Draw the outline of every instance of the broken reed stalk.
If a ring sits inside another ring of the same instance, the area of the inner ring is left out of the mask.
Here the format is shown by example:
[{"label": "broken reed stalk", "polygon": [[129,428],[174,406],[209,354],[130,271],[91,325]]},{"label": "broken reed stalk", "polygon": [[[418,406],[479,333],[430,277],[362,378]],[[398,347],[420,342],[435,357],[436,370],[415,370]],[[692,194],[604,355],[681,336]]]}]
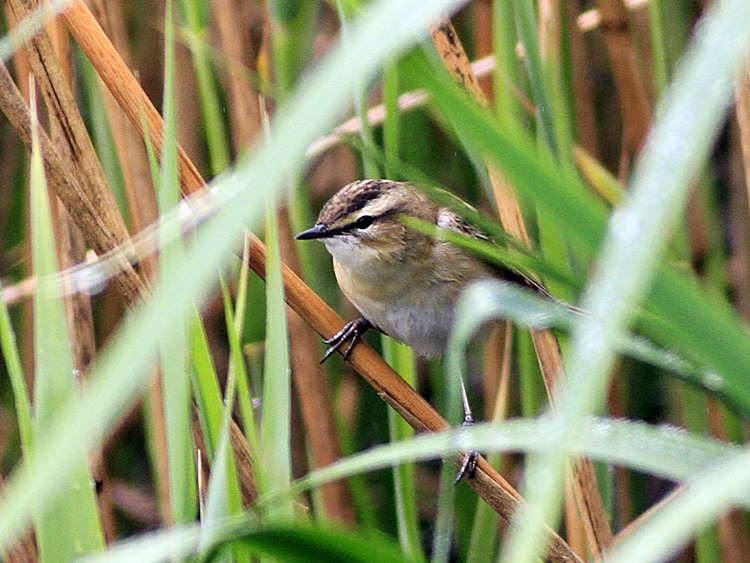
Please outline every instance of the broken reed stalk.
[{"label": "broken reed stalk", "polygon": [[[63,14],[69,29],[115,98],[141,134],[145,136],[141,123],[141,115],[145,115],[148,123],[148,133],[157,150],[161,151],[163,135],[163,123],[159,114],[114,48],[86,6],[81,2],[75,2]],[[350,359],[353,366],[404,419],[417,430],[439,431],[449,428],[448,423],[378,355],[365,344],[360,343],[353,349]],[[344,325],[342,319],[329,307],[288,267],[283,266],[286,302],[322,336],[330,337]],[[468,482],[488,504],[505,520],[509,520],[520,501],[520,495],[481,457],[476,476]],[[190,194],[202,189],[205,182],[184,151],[179,150],[180,175],[183,192]],[[560,536],[549,529],[550,543],[547,557],[550,562],[580,561]],[[262,277],[265,273],[265,247],[257,237],[251,236],[250,265]]]},{"label": "broken reed stalk", "polygon": [[[612,544],[612,533],[593,465],[590,460],[583,459],[576,461],[573,483],[573,490],[582,518],[590,549],[597,557]],[[455,81],[465,87],[475,101],[483,107],[488,107],[488,101],[484,95],[461,42],[449,19],[432,28],[432,39],[448,71]],[[531,244],[518,201],[512,187],[491,162],[486,162],[488,173],[495,197],[501,222],[506,231],[527,246]],[[550,402],[554,404],[554,387],[564,374],[561,354],[556,337],[550,330],[532,330],[532,337]]]}]

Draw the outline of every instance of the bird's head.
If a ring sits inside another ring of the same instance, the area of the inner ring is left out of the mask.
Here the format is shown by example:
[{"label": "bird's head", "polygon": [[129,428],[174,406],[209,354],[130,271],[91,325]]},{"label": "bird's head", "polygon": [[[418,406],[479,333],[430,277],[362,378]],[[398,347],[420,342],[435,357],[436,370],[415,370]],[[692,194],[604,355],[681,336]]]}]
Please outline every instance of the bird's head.
[{"label": "bird's head", "polygon": [[372,262],[374,266],[378,260],[396,260],[400,254],[408,251],[410,255],[419,254],[419,248],[414,246],[431,244],[432,239],[405,227],[399,219],[400,214],[434,222],[439,209],[419,189],[410,184],[385,180],[362,180],[351,183],[340,190],[323,206],[316,223],[313,227],[297,235],[299,240],[320,239],[335,259],[342,264]]}]

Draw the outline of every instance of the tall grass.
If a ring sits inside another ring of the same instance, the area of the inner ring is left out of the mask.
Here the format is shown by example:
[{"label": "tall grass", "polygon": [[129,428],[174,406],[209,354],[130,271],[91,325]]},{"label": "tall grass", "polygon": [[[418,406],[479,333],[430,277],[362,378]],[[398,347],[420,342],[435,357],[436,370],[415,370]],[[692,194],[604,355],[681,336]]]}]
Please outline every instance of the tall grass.
[{"label": "tall grass", "polygon": [[[548,0],[501,0],[463,7],[451,22],[437,19],[462,6],[454,0],[351,2],[170,1],[155,8],[92,2],[92,10],[113,41],[102,35],[87,7],[77,1],[53,6],[68,31],[18,47],[14,34],[48,33],[25,23],[36,5],[29,0],[12,0],[0,52],[13,56],[15,80],[24,93],[34,72],[46,99],[44,130],[10,84],[0,92],[0,108],[9,118],[0,136],[7,173],[0,180],[5,199],[24,203],[0,206],[4,306],[0,311],[0,341],[8,377],[0,379],[0,446],[0,554],[7,561],[309,561],[653,561],[740,562],[750,557],[747,451],[742,443],[750,409],[750,340],[745,319],[750,217],[745,177],[730,174],[750,153],[735,137],[747,138],[745,55],[750,47],[750,8],[741,0],[718,0],[709,8],[653,1],[647,9],[601,0],[595,14]],[[308,286],[323,294],[347,319],[357,313],[339,298],[328,256],[319,249],[294,245],[293,233],[309,226],[325,199],[346,182],[381,171],[388,177],[444,187],[480,208],[466,216],[493,238],[491,244],[437,231],[431,224],[407,223],[541,280],[559,301],[541,298],[502,282],[480,283],[462,295],[448,357],[428,365],[393,341],[368,340],[389,362],[364,344],[324,365],[308,326],[328,338],[343,322]],[[61,273],[59,264],[79,263],[51,211],[59,198],[95,258]],[[494,80],[481,92],[465,57],[475,45],[494,46]],[[458,376],[465,378],[479,425],[450,431],[446,419],[455,419]],[[308,149],[351,114],[359,119],[359,134],[341,137],[326,155]],[[449,486],[453,463],[469,450],[488,454],[470,480]],[[81,352],[81,314],[75,303],[93,307],[98,350],[93,358]],[[482,376],[465,367],[488,321],[512,320],[484,345]],[[398,101],[417,88],[430,95],[420,110],[401,111]],[[60,79],[70,62],[84,72],[74,91]],[[158,201],[158,223],[137,233],[124,231],[149,223]],[[385,119],[364,110],[383,101]],[[30,163],[23,159],[18,138],[31,150]],[[729,115],[736,94],[738,116]]]}]

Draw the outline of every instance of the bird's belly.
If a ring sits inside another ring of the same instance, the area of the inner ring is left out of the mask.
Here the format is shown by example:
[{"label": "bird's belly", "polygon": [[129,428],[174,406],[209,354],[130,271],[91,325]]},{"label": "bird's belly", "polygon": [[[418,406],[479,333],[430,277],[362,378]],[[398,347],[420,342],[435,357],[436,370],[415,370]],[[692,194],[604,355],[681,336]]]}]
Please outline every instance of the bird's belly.
[{"label": "bird's belly", "polygon": [[368,299],[360,295],[351,300],[364,317],[385,333],[399,341],[411,346],[419,356],[434,357],[443,354],[447,346],[453,319],[453,311],[457,294],[456,287],[445,290],[433,289],[426,298],[423,291],[417,300],[412,293],[405,292],[386,301]]}]

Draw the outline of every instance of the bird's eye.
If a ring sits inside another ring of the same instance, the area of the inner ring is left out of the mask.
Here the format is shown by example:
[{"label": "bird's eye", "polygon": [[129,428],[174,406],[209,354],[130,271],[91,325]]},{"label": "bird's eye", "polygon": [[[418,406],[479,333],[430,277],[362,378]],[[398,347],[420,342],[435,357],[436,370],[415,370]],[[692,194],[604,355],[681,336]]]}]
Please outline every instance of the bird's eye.
[{"label": "bird's eye", "polygon": [[368,215],[364,215],[359,217],[354,224],[355,228],[364,230],[365,229],[372,225],[374,221],[374,217]]}]

